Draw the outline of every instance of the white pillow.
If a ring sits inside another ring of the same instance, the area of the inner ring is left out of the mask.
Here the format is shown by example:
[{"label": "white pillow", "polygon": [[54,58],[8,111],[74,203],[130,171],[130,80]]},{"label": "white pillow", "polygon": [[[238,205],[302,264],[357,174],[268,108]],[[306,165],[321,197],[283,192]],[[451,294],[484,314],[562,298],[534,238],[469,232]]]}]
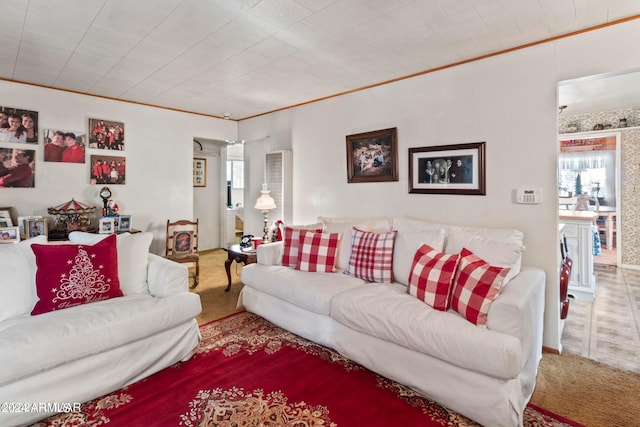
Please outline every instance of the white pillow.
[{"label": "white pillow", "polygon": [[36,300],[35,285],[35,272],[36,268],[35,257],[30,247],[34,243],[43,244],[47,242],[46,236],[40,236],[13,244],[0,244],[0,270],[2,277],[0,284],[0,322],[10,318],[30,312]]},{"label": "white pillow", "polygon": [[446,234],[444,229],[439,225],[426,222],[404,219],[403,217],[394,219],[393,227],[397,232],[395,240],[393,260],[393,272],[394,281],[408,286],[409,277],[411,272],[414,257],[418,249],[424,244],[429,246],[439,252],[443,252],[444,243]]},{"label": "white pillow", "polygon": [[341,237],[338,248],[336,268],[344,270],[348,267],[351,254],[352,238],[352,228],[355,227],[363,231],[368,231],[378,233],[383,233],[392,231],[392,220],[384,218],[363,219],[353,218],[340,218],[318,217],[318,221],[322,223],[323,227],[323,232],[330,233],[340,233]]},{"label": "white pillow", "polygon": [[445,253],[460,253],[463,247],[467,247],[471,241],[478,237],[488,241],[491,241],[523,245],[524,236],[520,230],[503,228],[468,227],[449,225],[445,227],[447,233],[447,237],[445,247]]},{"label": "white pillow", "polygon": [[497,266],[510,268],[509,272],[505,278],[502,285],[503,287],[514,277],[521,271],[521,264],[522,254],[525,249],[524,245],[518,243],[489,240],[483,238],[479,236],[476,236],[464,245],[468,249],[488,263]]},{"label": "white pillow", "polygon": [[[147,273],[147,260],[149,248],[153,238],[153,234],[149,232],[142,232],[133,234],[127,233],[117,234],[118,270],[118,274],[120,282],[120,287],[124,295],[141,294],[148,294]],[[97,234],[82,232],[73,232],[69,234],[69,239],[72,243],[81,244],[94,244],[109,236],[106,234]]]}]

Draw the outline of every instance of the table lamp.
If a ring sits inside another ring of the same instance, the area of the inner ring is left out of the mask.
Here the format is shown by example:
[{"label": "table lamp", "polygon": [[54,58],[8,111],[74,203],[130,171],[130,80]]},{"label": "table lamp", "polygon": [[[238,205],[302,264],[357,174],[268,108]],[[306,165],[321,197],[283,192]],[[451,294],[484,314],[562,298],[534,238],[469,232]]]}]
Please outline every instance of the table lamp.
[{"label": "table lamp", "polygon": [[268,231],[268,214],[269,210],[275,209],[276,205],[272,197],[268,194],[271,192],[267,190],[267,184],[263,182],[261,193],[261,195],[258,199],[254,207],[262,212],[264,217],[263,239],[263,243],[269,242]]}]

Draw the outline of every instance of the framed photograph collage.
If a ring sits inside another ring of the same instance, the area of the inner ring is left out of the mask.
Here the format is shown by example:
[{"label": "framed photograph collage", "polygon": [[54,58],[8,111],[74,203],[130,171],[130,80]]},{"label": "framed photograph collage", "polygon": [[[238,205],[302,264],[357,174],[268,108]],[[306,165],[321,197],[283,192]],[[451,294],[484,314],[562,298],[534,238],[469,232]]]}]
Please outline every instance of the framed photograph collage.
[{"label": "framed photograph collage", "polygon": [[[40,118],[38,112],[26,109],[8,106],[0,106],[0,188],[35,188],[37,181],[36,164],[39,160],[48,163],[83,164],[84,168],[69,165],[67,173],[78,173],[78,179],[88,179],[89,184],[125,185],[126,181],[125,134],[125,126],[123,122],[89,117],[86,129],[65,129],[48,126],[40,131],[39,124]],[[88,177],[82,178],[83,170],[88,170]]]}]

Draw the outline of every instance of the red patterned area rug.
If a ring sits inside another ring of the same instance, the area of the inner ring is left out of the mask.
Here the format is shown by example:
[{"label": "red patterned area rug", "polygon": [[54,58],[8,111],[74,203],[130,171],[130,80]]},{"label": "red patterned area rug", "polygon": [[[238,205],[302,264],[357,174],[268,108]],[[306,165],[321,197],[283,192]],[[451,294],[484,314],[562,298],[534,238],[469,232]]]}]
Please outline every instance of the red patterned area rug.
[{"label": "red patterned area rug", "polygon": [[[295,427],[328,426],[473,426],[477,424],[431,401],[421,397],[406,387],[377,375],[333,351],[278,328],[258,316],[244,312],[201,326],[202,341],[197,354],[188,361],[177,364],[130,386],[82,405],[81,411],[57,415],[34,425],[63,427],[80,426],[289,426]],[[576,423],[539,408],[527,406],[524,426],[581,426]]]}]

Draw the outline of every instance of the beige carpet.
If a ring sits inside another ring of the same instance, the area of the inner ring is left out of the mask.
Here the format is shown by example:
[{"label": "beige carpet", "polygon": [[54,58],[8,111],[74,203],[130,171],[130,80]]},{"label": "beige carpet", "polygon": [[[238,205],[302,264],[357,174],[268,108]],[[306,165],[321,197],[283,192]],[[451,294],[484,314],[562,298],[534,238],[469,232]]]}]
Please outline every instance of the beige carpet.
[{"label": "beige carpet", "polygon": [[[615,427],[640,426],[640,374],[621,370],[578,356],[567,354],[560,355],[545,353],[538,372],[536,389],[531,400],[533,404],[591,427]],[[236,312],[236,304],[241,285],[239,275],[242,267],[233,263],[231,267],[232,281],[232,288],[230,292],[223,292],[228,283],[224,266],[227,255],[225,251],[218,249],[201,254],[200,284],[194,291],[201,296],[203,311],[197,321],[202,324]]]}]

